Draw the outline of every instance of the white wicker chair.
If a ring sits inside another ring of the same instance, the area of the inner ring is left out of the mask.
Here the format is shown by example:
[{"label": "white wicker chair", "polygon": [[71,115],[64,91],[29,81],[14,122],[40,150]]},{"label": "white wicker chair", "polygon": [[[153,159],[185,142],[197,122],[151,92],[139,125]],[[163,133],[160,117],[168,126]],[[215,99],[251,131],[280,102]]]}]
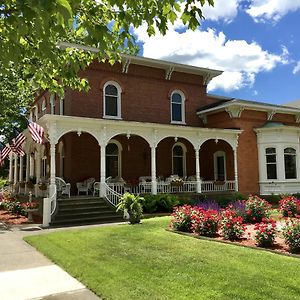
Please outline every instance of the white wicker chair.
[{"label": "white wicker chair", "polygon": [[90,190],[91,192],[94,182],[95,182],[95,178],[90,178],[86,180],[85,181],[76,183],[77,188],[78,192],[78,196],[80,192],[85,192],[87,196]]},{"label": "white wicker chair", "polygon": [[70,183],[66,183],[63,179],[59,177],[55,177],[55,181],[57,190],[57,193],[60,193],[62,195],[68,195],[69,199],[70,197],[71,184]]}]

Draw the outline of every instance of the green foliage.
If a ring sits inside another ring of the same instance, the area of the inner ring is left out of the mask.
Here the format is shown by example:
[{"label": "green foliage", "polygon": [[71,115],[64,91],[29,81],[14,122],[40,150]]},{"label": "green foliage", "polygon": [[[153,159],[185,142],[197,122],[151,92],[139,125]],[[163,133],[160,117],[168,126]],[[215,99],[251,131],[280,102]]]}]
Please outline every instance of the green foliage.
[{"label": "green foliage", "polygon": [[[187,28],[195,29],[200,25],[199,21],[203,18],[201,8],[206,3],[213,5],[213,0],[190,0],[185,3],[174,0],[165,0],[161,1],[151,0],[122,1],[108,0],[99,1],[91,0],[54,0],[50,1],[38,0],[17,1],[13,0],[0,1],[0,35],[1,39],[0,48],[0,57],[3,73],[9,74],[12,67],[19,67],[23,76],[19,86],[30,86],[34,89],[42,89],[63,94],[66,87],[74,88],[82,90],[87,88],[87,83],[78,73],[79,69],[83,69],[95,59],[102,61],[106,60],[112,64],[120,59],[119,53],[133,54],[138,52],[136,39],[132,32],[132,27],[147,26],[147,31],[150,36],[158,32],[165,34],[170,23],[173,24],[177,19],[181,19]],[[98,53],[93,53],[79,50],[73,47],[69,47],[61,42],[70,42],[88,46],[98,47]]]},{"label": "green foliage", "polygon": [[125,216],[127,212],[129,216],[129,220],[131,224],[135,224],[140,223],[140,221],[142,217],[143,210],[141,205],[144,200],[144,198],[143,198],[138,195],[131,194],[126,192],[120,200],[117,206],[117,211],[123,211]]},{"label": "green foliage", "polygon": [[144,197],[145,201],[143,203],[143,208],[144,212],[148,213],[163,212],[171,212],[173,211],[173,207],[180,204],[180,202],[177,196],[176,195],[168,194],[160,194],[154,195],[150,194],[146,194]]},{"label": "green foliage", "polygon": [[0,176],[0,189],[7,185],[8,183],[8,179],[6,178],[1,178]]}]

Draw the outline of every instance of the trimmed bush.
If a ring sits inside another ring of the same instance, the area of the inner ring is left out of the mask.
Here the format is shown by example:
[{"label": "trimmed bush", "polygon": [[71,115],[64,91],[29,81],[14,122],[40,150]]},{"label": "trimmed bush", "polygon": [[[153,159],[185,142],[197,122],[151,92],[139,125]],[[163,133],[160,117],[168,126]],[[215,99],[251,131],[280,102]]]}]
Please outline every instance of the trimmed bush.
[{"label": "trimmed bush", "polygon": [[286,225],[283,229],[283,234],[285,241],[285,243],[289,246],[289,250],[293,253],[300,253],[300,221],[298,220],[294,220],[286,223]]},{"label": "trimmed bush", "polygon": [[210,209],[206,210],[202,209],[203,208],[198,208],[192,216],[192,231],[200,235],[211,237],[215,236],[217,233],[219,226],[219,222],[220,218],[218,212],[218,211]]},{"label": "trimmed bush", "polygon": [[168,194],[162,194],[152,195],[148,194],[144,196],[143,208],[144,212],[148,213],[163,212],[171,212],[173,211],[173,207],[179,205],[179,200],[177,196],[176,195]]},{"label": "trimmed bush", "polygon": [[268,219],[270,212],[271,205],[265,200],[257,196],[254,196],[250,195],[248,199],[245,201],[246,217],[246,221],[249,223],[257,223],[262,222],[262,218]]},{"label": "trimmed bush", "polygon": [[282,198],[279,203],[280,204],[279,209],[283,217],[295,217],[300,214],[300,200],[299,200],[295,197],[290,195],[288,196],[282,196]]},{"label": "trimmed bush", "polygon": [[255,239],[259,247],[269,247],[273,245],[275,240],[276,232],[276,221],[271,219],[267,220],[268,219],[263,219],[261,223],[257,223],[254,228],[256,230]]},{"label": "trimmed bush", "polygon": [[243,237],[246,227],[244,223],[243,225],[243,219],[242,217],[237,215],[237,214],[234,210],[230,209],[226,209],[222,211],[221,216],[221,231],[224,238],[233,241],[233,240],[237,240]]}]

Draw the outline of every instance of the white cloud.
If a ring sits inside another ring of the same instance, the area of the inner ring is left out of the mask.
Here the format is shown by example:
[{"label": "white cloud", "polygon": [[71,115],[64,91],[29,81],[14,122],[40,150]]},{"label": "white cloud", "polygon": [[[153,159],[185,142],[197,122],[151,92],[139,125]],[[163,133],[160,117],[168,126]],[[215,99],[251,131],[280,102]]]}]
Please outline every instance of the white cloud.
[{"label": "white cloud", "polygon": [[236,17],[236,16],[238,12],[238,5],[240,0],[219,0],[215,1],[214,6],[209,6],[206,1],[206,3],[203,7],[202,10],[203,16],[204,16],[206,20],[211,20],[215,21],[224,20],[224,21],[229,22]]},{"label": "white cloud", "polygon": [[260,45],[254,42],[249,43],[244,40],[228,40],[223,32],[217,32],[211,29],[204,31],[199,30],[195,31],[188,30],[182,33],[177,32],[173,29],[169,29],[165,36],[158,34],[150,38],[146,34],[145,27],[141,27],[134,31],[142,43],[143,41],[144,56],[154,58],[161,59],[207,68],[224,70],[223,74],[213,79],[209,85],[207,90],[211,91],[219,88],[228,91],[237,90],[247,86],[250,87],[254,85],[256,74],[263,72],[271,71],[279,64],[287,64],[288,51],[284,46],[281,54],[274,54],[262,49]]},{"label": "white cloud", "polygon": [[257,22],[263,22],[267,20],[276,22],[280,20],[284,16],[288,13],[300,9],[300,0],[252,0],[250,5],[246,12]]},{"label": "white cloud", "polygon": [[299,60],[293,70],[293,73],[294,75],[300,71],[300,62]]}]

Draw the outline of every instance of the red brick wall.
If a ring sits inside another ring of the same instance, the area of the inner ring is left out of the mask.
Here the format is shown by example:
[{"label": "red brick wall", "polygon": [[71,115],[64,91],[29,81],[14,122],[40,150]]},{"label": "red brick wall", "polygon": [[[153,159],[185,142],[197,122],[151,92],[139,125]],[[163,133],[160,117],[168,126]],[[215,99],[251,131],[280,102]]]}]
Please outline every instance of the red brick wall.
[{"label": "red brick wall", "polygon": [[[243,130],[242,134],[239,136],[238,151],[237,155],[238,157],[238,167],[239,191],[246,194],[251,193],[259,193],[259,183],[258,185],[259,178],[258,161],[257,138],[253,128],[258,128],[263,126],[267,121],[267,116],[266,112],[261,112],[250,110],[244,110],[242,113],[240,118],[230,118],[227,112],[222,112],[211,115],[208,116],[208,122],[207,127],[216,128],[239,128]],[[275,114],[272,121],[281,122],[287,125],[296,126],[300,124],[296,124],[294,116],[283,114]]]}]

